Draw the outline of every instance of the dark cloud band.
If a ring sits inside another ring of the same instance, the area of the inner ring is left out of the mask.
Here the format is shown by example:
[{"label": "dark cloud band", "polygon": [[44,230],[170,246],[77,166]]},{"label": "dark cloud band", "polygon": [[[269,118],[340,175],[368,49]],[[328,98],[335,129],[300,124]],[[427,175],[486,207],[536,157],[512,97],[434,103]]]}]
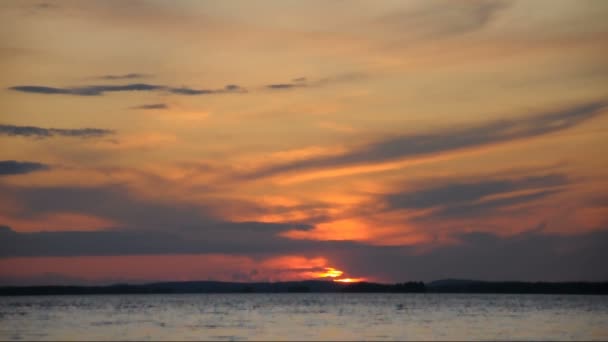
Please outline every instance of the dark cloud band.
[{"label": "dark cloud band", "polygon": [[128,92],[137,91],[141,92],[164,91],[181,95],[201,95],[231,93],[243,93],[247,90],[239,86],[231,84],[219,89],[196,89],[185,87],[181,87],[177,88],[164,85],[160,85],[143,83],[132,83],[134,84],[116,85],[92,85],[76,87],[63,88],[33,85],[14,86],[9,88],[11,90],[27,93],[54,95],[98,96],[111,92]]},{"label": "dark cloud band", "polygon": [[0,161],[0,176],[4,176],[25,174],[32,173],[32,172],[49,170],[50,166],[46,164],[36,162],[32,162],[9,160]]},{"label": "dark cloud band", "polygon": [[46,138],[58,136],[68,137],[97,138],[113,134],[116,133],[112,130],[96,128],[69,129],[49,128],[45,128],[33,126],[0,125],[0,135],[32,137],[41,138]]}]

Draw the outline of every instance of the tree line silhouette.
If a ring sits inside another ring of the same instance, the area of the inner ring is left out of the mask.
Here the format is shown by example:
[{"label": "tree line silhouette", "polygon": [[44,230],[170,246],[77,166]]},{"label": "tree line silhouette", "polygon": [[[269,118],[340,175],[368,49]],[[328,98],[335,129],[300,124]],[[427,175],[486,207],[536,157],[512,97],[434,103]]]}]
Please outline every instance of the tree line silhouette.
[{"label": "tree line silhouette", "polygon": [[534,294],[608,294],[608,282],[517,282],[513,281],[497,282],[492,282],[468,280],[452,280],[448,279],[428,283],[418,282],[409,282],[389,284],[366,282],[349,283],[345,284],[329,281],[268,282],[246,283],[223,282],[209,281],[171,282],[144,284],[118,284],[106,286],[10,286],[0,287],[0,296],[37,295],[78,295],[101,294],[159,294],[182,293],[321,293],[325,292],[344,293],[495,293]]}]

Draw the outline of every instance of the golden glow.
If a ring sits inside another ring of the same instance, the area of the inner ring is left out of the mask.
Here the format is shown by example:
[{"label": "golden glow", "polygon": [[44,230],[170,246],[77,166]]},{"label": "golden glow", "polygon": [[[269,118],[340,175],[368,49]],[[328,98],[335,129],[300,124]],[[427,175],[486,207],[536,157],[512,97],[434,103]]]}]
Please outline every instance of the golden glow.
[{"label": "golden glow", "polygon": [[334,278],[339,277],[343,275],[343,271],[341,271],[331,267],[327,267],[326,266],[325,271],[326,272],[320,273],[319,277],[329,277]]},{"label": "golden glow", "polygon": [[352,277],[341,278],[339,278],[346,274],[342,271],[332,267],[325,267],[323,272],[317,273],[316,276],[318,278],[332,278],[332,280],[336,282],[347,283],[351,283],[364,281],[367,279],[365,278],[350,278]]},{"label": "golden glow", "polygon": [[352,283],[365,281],[365,278],[343,278],[341,279],[334,279],[335,282],[348,283]]}]

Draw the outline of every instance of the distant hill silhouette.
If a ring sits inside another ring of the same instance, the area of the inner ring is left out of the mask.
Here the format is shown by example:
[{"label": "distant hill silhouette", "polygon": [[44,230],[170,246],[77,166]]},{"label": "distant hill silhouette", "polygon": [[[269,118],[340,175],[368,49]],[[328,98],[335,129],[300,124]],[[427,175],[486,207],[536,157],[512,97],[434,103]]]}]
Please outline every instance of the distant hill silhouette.
[{"label": "distant hill silhouette", "polygon": [[608,282],[563,282],[559,283],[539,282],[490,282],[471,280],[446,279],[431,282],[427,284],[420,282],[412,282],[389,284],[362,282],[345,284],[331,281],[316,280],[284,282],[258,282],[248,283],[209,281],[163,282],[138,285],[128,284],[118,284],[106,286],[12,286],[0,287],[0,296],[37,295],[67,295],[90,294],[158,294],[181,293],[327,293],[335,292],[358,293],[507,293],[584,294],[608,294]]}]

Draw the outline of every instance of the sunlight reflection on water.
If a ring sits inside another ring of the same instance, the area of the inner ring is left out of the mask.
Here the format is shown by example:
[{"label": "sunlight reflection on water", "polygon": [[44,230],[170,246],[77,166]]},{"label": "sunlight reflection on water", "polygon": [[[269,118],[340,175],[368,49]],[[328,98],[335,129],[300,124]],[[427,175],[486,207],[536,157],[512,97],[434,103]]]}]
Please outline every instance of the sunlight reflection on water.
[{"label": "sunlight reflection on water", "polygon": [[30,297],[0,297],[0,340],[350,340],[361,339],[384,340],[542,340],[608,340],[608,296],[425,294],[203,294],[52,296]]}]

